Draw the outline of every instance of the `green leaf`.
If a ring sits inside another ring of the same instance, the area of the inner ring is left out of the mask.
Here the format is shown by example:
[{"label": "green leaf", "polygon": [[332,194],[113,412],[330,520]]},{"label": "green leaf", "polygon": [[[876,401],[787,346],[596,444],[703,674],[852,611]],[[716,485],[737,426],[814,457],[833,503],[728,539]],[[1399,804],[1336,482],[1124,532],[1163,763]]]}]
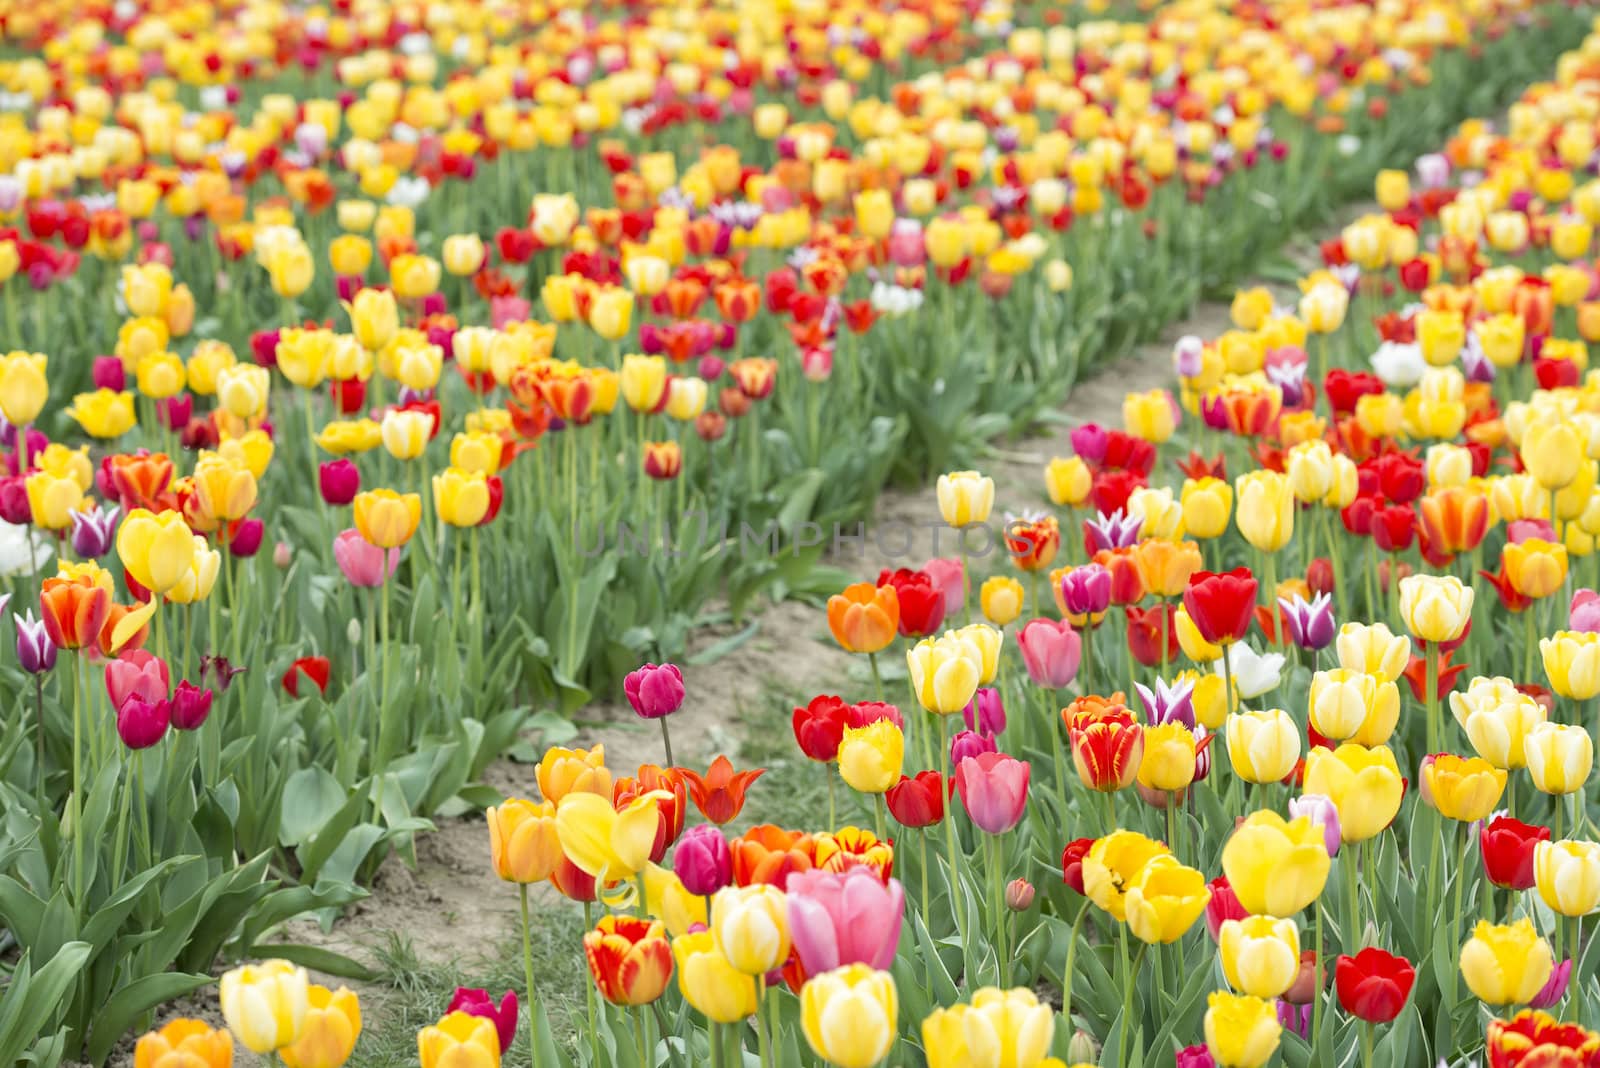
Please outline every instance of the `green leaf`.
[{"label": "green leaf", "polygon": [[209,975],[177,972],[161,972],[141,977],[120,988],[96,1013],[87,1051],[89,1060],[96,1064],[103,1062],[115,1044],[134,1026],[141,1016],[160,1004],[189,993],[213,981]]},{"label": "green leaf", "polygon": [[344,806],[347,800],[347,790],[330,771],[318,766],[299,769],[290,776],[283,793],[278,838],[281,845],[292,847],[308,840]]},{"label": "green leaf", "polygon": [[302,967],[339,978],[367,982],[376,981],[378,973],[366,965],[348,956],[326,948],[294,943],[263,943],[252,946],[252,955],[267,958],[280,958]]}]

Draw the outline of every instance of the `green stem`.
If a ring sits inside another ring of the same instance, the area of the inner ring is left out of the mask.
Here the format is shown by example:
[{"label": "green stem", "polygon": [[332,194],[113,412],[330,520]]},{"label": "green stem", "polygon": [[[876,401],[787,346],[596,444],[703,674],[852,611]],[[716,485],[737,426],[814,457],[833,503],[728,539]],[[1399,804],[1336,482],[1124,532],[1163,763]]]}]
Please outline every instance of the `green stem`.
[{"label": "green stem", "polygon": [[84,842],[84,833],[82,825],[83,793],[86,785],[82,771],[83,691],[81,654],[74,659],[73,670],[74,699],[73,708],[73,738],[72,823],[74,866],[74,906],[81,923],[86,916]]},{"label": "green stem", "polygon": [[537,1006],[531,942],[531,928],[528,898],[528,884],[519,884],[522,944],[525,985],[525,994],[527,1001],[530,1057],[533,1068],[539,1068],[542,1060],[537,1033]]},{"label": "green stem", "polygon": [[768,1005],[767,988],[765,976],[757,977],[758,989],[756,1024],[760,1065],[764,1068],[771,1068],[772,1062],[768,1031]]}]

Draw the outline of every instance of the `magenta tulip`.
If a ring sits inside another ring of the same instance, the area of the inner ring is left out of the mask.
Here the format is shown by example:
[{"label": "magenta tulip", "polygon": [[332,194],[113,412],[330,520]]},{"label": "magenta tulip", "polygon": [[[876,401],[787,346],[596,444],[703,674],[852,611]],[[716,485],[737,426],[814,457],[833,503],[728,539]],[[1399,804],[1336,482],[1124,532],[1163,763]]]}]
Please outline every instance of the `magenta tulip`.
[{"label": "magenta tulip", "polygon": [[265,528],[262,520],[255,517],[249,517],[238,523],[227,543],[227,549],[232,556],[242,558],[252,558],[259,550],[263,541]]},{"label": "magenta tulip", "polygon": [[950,758],[952,767],[959,767],[963,760],[985,754],[993,754],[998,750],[993,737],[969,730],[959,731],[951,740],[950,749]]},{"label": "magenta tulip", "polygon": [[508,1050],[515,1037],[518,1021],[519,999],[514,991],[506,990],[497,1006],[485,989],[478,988],[457,988],[448,1007],[447,1012],[459,1011],[475,1017],[489,1020],[495,1026],[501,1050]]},{"label": "magenta tulip", "polygon": [[713,824],[698,824],[683,833],[676,846],[673,859],[673,870],[688,892],[703,896],[711,895],[730,884],[733,878],[731,850],[721,829]]},{"label": "magenta tulip", "polygon": [[329,504],[339,506],[349,504],[360,490],[361,482],[359,470],[353,462],[345,457],[328,462],[322,463],[319,467],[319,491],[324,501]]},{"label": "magenta tulip", "polygon": [[157,657],[144,650],[133,650],[114,660],[108,661],[105,666],[105,683],[112,705],[119,708],[132,696],[137,695],[152,703],[165,699],[169,691],[169,677],[167,665]]},{"label": "magenta tulip", "polygon": [[210,689],[198,687],[185,679],[178,684],[172,699],[171,723],[174,728],[179,730],[190,731],[199,729],[209,716],[214,696]]},{"label": "magenta tulip", "polygon": [[161,741],[169,726],[171,715],[171,705],[164,697],[154,701],[146,700],[141,694],[133,693],[119,705],[116,717],[116,726],[119,737],[129,749],[140,750],[151,747]]},{"label": "magenta tulip", "polygon": [[1027,623],[1019,633],[1018,642],[1029,678],[1037,685],[1051,689],[1059,689],[1069,685],[1075,678],[1081,661],[1081,637],[1068,622],[1041,618],[1037,618]]},{"label": "magenta tulip", "polygon": [[808,975],[817,975],[848,964],[861,963],[878,970],[888,969],[894,961],[901,933],[905,894],[899,881],[891,878],[885,884],[871,868],[856,866],[841,872],[814,870],[790,874],[786,890],[789,927],[794,950]]},{"label": "magenta tulip", "polygon": [[957,764],[954,777],[956,787],[968,815],[977,827],[989,834],[1001,834],[1013,828],[1020,820],[1026,807],[1030,770],[1029,764],[1001,753],[984,753],[977,756],[965,758]]},{"label": "magenta tulip", "polygon": [[[334,541],[334,556],[339,569],[355,587],[376,588],[383,585],[387,578],[393,575],[399,564],[401,550],[393,548],[386,551],[370,544],[358,531],[352,528],[339,532]],[[387,569],[384,563],[387,552]]]},{"label": "magenta tulip", "polygon": [[636,714],[643,718],[656,719],[676,712],[684,703],[685,689],[681,672],[676,665],[647,663],[624,677],[625,695]]}]

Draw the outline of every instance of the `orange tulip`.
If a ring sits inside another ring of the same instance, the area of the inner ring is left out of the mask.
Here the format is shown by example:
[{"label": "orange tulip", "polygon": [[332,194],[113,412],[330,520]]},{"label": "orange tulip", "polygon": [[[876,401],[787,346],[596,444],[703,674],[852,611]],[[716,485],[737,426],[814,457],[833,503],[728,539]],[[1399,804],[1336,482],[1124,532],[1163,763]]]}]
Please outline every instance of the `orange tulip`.
[{"label": "orange tulip", "polygon": [[1060,532],[1058,520],[1052,516],[1010,520],[1005,531],[1006,545],[1016,566],[1025,572],[1035,572],[1048,568],[1057,555],[1060,543]]},{"label": "orange tulip", "polygon": [[1111,573],[1111,604],[1120,606],[1136,603],[1144,597],[1146,589],[1134,548],[1102,549],[1094,554],[1093,561]]},{"label": "orange tulip", "polygon": [[803,832],[784,829],[771,824],[756,825],[730,842],[735,883],[740,886],[762,883],[784,888],[791,873],[813,870],[814,845],[811,836]]},{"label": "orange tulip", "polygon": [[[1143,587],[1149,592],[1161,597],[1173,597],[1181,595],[1193,573],[1202,569],[1204,565],[1198,544],[1192,541],[1173,542],[1159,539],[1149,539],[1141,542],[1132,549],[1133,556]],[[1112,584],[1115,590],[1115,572]]]},{"label": "orange tulip", "polygon": [[601,995],[612,1004],[638,1007],[653,1002],[664,992],[673,970],[672,953],[661,922],[631,916],[605,915],[595,929],[584,935],[583,946],[591,974]]},{"label": "orange tulip", "polygon": [[1222,394],[1219,399],[1230,431],[1239,436],[1258,436],[1264,434],[1272,427],[1280,412],[1282,401],[1281,391],[1274,389],[1230,390]]},{"label": "orange tulip", "polygon": [[639,767],[637,776],[618,779],[613,787],[613,804],[620,812],[629,802],[646,793],[659,792],[670,794],[670,798],[656,798],[659,826],[650,856],[651,862],[660,863],[667,849],[676,842],[683,830],[687,807],[687,772],[683,769],[662,767],[646,764]]},{"label": "orange tulip", "polygon": [[591,792],[610,800],[613,795],[612,777],[604,762],[604,745],[598,744],[589,750],[552,747],[547,751],[536,768],[536,777],[543,799],[556,804],[570,792]]},{"label": "orange tulip", "polygon": [[180,1017],[172,1020],[159,1029],[148,1032],[139,1039],[134,1049],[134,1068],[229,1068],[233,1061],[234,1049],[231,1034],[225,1029],[213,1029],[201,1020]]},{"label": "orange tulip", "polygon": [[40,597],[41,612],[47,635],[59,649],[78,649],[97,643],[111,606],[110,593],[85,574],[80,573],[69,577],[58,576],[44,580]]},{"label": "orange tulip", "polygon": [[1418,512],[1426,547],[1439,557],[1474,550],[1482,541],[1489,527],[1489,502],[1486,496],[1463,487],[1447,487],[1423,496],[1418,503]]},{"label": "orange tulip", "polygon": [[724,824],[737,817],[743,806],[747,789],[767,769],[755,769],[735,773],[731,762],[725,755],[718,755],[704,776],[690,769],[680,769],[695,805],[706,819],[718,825]]},{"label": "orange tulip", "polygon": [[896,638],[900,615],[898,597],[894,587],[887,585],[879,587],[864,582],[850,585],[840,594],[830,597],[827,607],[828,622],[833,637],[847,652],[874,653],[887,647]]},{"label": "orange tulip", "polygon": [[584,426],[592,420],[595,395],[594,385],[587,373],[573,376],[550,377],[539,382],[538,386],[541,397],[557,416],[567,423]]}]

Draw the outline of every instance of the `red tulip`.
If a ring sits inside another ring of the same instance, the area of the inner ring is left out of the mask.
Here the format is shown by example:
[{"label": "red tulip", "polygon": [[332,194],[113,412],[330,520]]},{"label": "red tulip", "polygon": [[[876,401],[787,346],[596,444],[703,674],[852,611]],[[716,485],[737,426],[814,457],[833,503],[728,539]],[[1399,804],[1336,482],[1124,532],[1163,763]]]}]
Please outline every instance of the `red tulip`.
[{"label": "red tulip", "polygon": [[900,608],[899,633],[906,637],[922,637],[935,633],[944,622],[945,598],[942,588],[936,585],[926,572],[903,568],[892,572],[884,569],[878,577],[877,586],[893,586],[898,596]]},{"label": "red tulip", "polygon": [[1162,603],[1144,610],[1130,605],[1126,608],[1128,628],[1127,639],[1130,650],[1137,661],[1147,667],[1157,667],[1162,664],[1176,661],[1181,651],[1175,622],[1177,610],[1176,604]]},{"label": "red tulip", "polygon": [[920,772],[914,777],[902,775],[899,781],[886,792],[885,797],[890,815],[901,825],[908,828],[922,828],[940,823],[944,819],[945,787],[941,772],[930,770]]},{"label": "red tulip", "polygon": [[286,691],[293,697],[300,697],[300,679],[302,675],[313,683],[321,693],[325,693],[331,676],[331,662],[327,657],[312,656],[299,658],[293,663],[283,677],[282,683]]},{"label": "red tulip", "polygon": [[1096,720],[1081,728],[1071,728],[1069,732],[1075,766],[1083,783],[1092,789],[1104,792],[1113,792],[1131,785],[1137,773],[1144,749],[1142,728],[1125,712],[1120,716]]},{"label": "red tulip", "polygon": [[1503,889],[1524,890],[1535,886],[1534,859],[1537,843],[1551,840],[1551,830],[1547,827],[1526,824],[1505,814],[1490,820],[1479,836],[1480,848],[1486,876],[1495,885]]},{"label": "red tulip", "polygon": [[1253,607],[1257,598],[1258,583],[1248,568],[1240,567],[1221,574],[1200,570],[1192,576],[1183,596],[1184,606],[1199,632],[1209,642],[1220,644],[1240,640],[1246,635],[1253,619]]},{"label": "red tulip", "polygon": [[1239,900],[1225,876],[1220,876],[1209,883],[1210,897],[1206,906],[1205,919],[1208,931],[1214,942],[1219,940],[1221,927],[1227,920],[1242,920],[1249,915]]},{"label": "red tulip", "polygon": [[1377,548],[1381,551],[1391,553],[1403,552],[1410,548],[1415,538],[1417,522],[1413,509],[1405,505],[1393,505],[1376,510],[1373,516],[1372,535]]},{"label": "red tulip", "polygon": [[813,698],[804,708],[795,707],[792,714],[792,728],[798,745],[809,759],[821,762],[830,762],[836,759],[843,732],[849,724],[849,705],[837,696],[824,695]]},{"label": "red tulip", "polygon": [[1342,955],[1336,960],[1335,983],[1340,1003],[1346,1012],[1362,1020],[1373,1023],[1386,1023],[1394,1020],[1405,1006],[1415,980],[1415,970],[1406,959],[1374,947],[1367,947],[1355,956]]},{"label": "red tulip", "polygon": [[1093,562],[1106,569],[1111,576],[1111,590],[1110,603],[1114,605],[1129,605],[1139,602],[1144,596],[1146,591],[1133,549],[1126,547],[1114,549],[1102,549],[1094,553]]},{"label": "red tulip", "polygon": [[1084,859],[1096,840],[1089,838],[1077,838],[1065,847],[1062,857],[1063,878],[1065,883],[1080,895],[1085,893],[1082,866]]},{"label": "red tulip", "polygon": [[735,773],[727,756],[719,755],[713,762],[704,777],[689,769],[681,769],[691,797],[704,818],[720,826],[737,817],[742,808],[748,787],[764,773],[765,769],[749,770]]}]

